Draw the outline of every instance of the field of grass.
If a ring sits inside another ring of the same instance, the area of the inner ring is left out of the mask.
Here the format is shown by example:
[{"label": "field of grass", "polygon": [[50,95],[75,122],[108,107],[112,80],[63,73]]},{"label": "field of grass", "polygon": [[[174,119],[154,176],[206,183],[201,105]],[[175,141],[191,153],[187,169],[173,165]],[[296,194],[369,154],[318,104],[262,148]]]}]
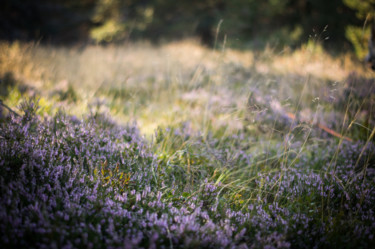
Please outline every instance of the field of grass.
[{"label": "field of grass", "polygon": [[0,43],[0,96],[2,101],[0,129],[0,246],[4,248],[26,247],[31,248],[367,248],[375,247],[375,83],[374,74],[350,54],[329,55],[317,42],[312,41],[297,50],[267,48],[261,51],[233,49],[222,47],[212,50],[202,47],[193,41],[182,41],[157,46],[141,43],[118,46],[57,47],[27,43]]}]

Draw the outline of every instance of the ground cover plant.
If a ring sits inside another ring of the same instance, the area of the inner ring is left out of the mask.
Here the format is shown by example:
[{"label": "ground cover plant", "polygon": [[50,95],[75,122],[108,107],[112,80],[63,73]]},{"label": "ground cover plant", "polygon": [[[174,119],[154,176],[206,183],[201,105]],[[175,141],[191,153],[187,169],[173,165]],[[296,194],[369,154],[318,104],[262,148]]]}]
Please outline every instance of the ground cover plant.
[{"label": "ground cover plant", "polygon": [[[212,51],[189,41],[155,47],[147,44],[132,44],[127,47],[113,46],[104,47],[92,46],[82,49],[71,49],[19,43],[1,43],[0,59],[1,87],[0,160],[0,232],[2,248],[310,248],[370,248],[375,246],[375,208],[374,81],[370,74],[347,55],[330,56],[315,43],[281,54],[271,50],[241,52],[224,48]],[[319,123],[337,132],[339,137],[321,129]],[[295,114],[293,120],[287,113]]]}]

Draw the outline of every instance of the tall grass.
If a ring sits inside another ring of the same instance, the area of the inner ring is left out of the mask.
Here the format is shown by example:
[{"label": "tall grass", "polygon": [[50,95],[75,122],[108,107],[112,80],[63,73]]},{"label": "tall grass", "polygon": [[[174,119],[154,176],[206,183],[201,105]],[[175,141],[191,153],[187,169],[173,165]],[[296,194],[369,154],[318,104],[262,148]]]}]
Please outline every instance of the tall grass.
[{"label": "tall grass", "polygon": [[[21,115],[17,116],[3,109],[0,133],[1,177],[0,217],[5,221],[0,227],[3,246],[53,247],[198,248],[251,248],[374,247],[375,166],[374,147],[374,82],[370,73],[348,55],[330,56],[316,43],[311,43],[295,51],[273,51],[270,47],[263,51],[237,51],[226,48],[211,51],[189,41],[156,46],[145,44],[122,46],[72,48],[61,48],[21,43],[1,43],[0,72],[4,86],[1,91],[3,103]],[[318,123],[342,135],[334,136],[321,129]],[[23,102],[32,95],[39,97],[39,109],[34,101]]]}]

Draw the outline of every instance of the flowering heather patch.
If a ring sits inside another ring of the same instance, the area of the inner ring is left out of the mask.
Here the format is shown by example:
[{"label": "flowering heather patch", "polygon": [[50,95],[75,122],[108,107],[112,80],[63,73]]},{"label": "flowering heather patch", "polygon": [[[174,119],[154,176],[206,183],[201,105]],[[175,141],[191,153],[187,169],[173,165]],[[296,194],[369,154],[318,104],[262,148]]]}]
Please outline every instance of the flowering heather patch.
[{"label": "flowering heather patch", "polygon": [[263,160],[262,156],[252,150],[248,137],[244,133],[220,138],[213,133],[204,137],[185,126],[164,131],[159,130],[154,142],[148,142],[143,138],[135,125],[119,126],[103,115],[97,114],[88,116],[82,120],[61,113],[44,119],[35,114],[37,107],[34,102],[23,103],[21,117],[11,116],[0,124],[0,247],[5,248],[273,248],[330,248],[334,246],[342,248],[367,248],[375,246],[375,197],[374,144],[369,144],[343,142],[340,146],[334,143],[323,146],[312,145],[297,156],[293,155],[284,160],[284,155],[278,149],[270,150],[268,157],[276,160]]}]

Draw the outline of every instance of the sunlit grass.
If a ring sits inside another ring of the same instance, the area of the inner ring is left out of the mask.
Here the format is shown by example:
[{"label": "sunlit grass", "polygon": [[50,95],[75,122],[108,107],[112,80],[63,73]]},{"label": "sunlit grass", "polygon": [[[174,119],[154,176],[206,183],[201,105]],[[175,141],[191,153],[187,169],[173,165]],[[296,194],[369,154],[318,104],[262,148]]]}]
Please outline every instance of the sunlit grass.
[{"label": "sunlit grass", "polygon": [[[163,45],[157,47],[146,44],[130,44],[126,46],[90,46],[79,48],[60,48],[35,44],[13,43],[2,43],[0,74],[12,73],[18,81],[36,90],[38,95],[47,97],[54,103],[62,97],[57,94],[68,96],[67,91],[76,93],[76,101],[65,101],[63,107],[70,112],[79,115],[88,111],[90,105],[99,101],[120,121],[136,120],[145,133],[150,134],[159,126],[171,125],[188,120],[201,131],[208,122],[216,126],[228,126],[232,129],[243,129],[244,107],[252,87],[271,94],[282,101],[289,101],[292,106],[298,101],[296,97],[301,97],[304,105],[311,108],[312,100],[333,97],[341,91],[345,84],[344,80],[351,71],[355,71],[360,75],[368,75],[368,71],[364,70],[362,65],[353,61],[349,55],[333,57],[323,52],[314,53],[314,48],[307,46],[293,52],[287,50],[277,51],[268,48],[264,51],[236,51],[229,48],[218,49],[214,51],[202,47],[191,40]],[[303,88],[309,89],[300,96]]]}]

